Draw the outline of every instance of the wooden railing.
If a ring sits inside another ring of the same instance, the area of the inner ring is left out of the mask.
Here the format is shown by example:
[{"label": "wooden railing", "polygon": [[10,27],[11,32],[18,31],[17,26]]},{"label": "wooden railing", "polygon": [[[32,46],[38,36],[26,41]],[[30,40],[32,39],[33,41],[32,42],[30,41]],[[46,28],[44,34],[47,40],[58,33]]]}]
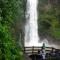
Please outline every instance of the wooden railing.
[{"label": "wooden railing", "polygon": [[[37,47],[33,46],[34,47],[24,47],[24,53],[28,54],[29,55],[33,54],[37,54],[39,49],[40,51],[41,49],[41,47]],[[52,49],[52,47],[46,47],[45,50],[46,48],[46,52],[50,52]]]}]

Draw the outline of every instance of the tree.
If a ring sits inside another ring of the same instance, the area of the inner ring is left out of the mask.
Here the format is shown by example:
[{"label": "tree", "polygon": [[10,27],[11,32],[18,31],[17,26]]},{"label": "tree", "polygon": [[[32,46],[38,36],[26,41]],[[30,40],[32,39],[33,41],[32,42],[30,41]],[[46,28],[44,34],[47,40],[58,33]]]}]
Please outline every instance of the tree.
[{"label": "tree", "polygon": [[[18,47],[17,47],[15,39],[12,35],[11,30],[10,32],[11,28],[10,30],[11,25],[17,17],[18,14],[19,16],[18,11],[19,13],[19,9],[23,4],[22,2],[24,1],[20,0],[0,0],[0,60],[23,60],[23,55],[22,48]],[[20,5],[21,3],[21,6]],[[20,13],[21,13],[21,12],[20,11]],[[20,7],[19,7],[19,6],[20,6]]]},{"label": "tree", "polygon": [[59,21],[60,17],[59,18],[60,15],[60,11],[59,13],[60,8],[59,7],[59,3],[56,2],[59,0],[54,1],[54,0],[51,1],[51,3],[48,2],[48,0],[40,0],[38,6],[38,10],[39,14],[38,19],[39,23],[38,21],[39,27],[39,34],[45,35],[43,34],[47,35],[46,34],[48,35],[49,34],[56,39],[59,40],[60,39],[59,35],[60,37],[60,26],[59,28],[60,24],[60,19]]}]

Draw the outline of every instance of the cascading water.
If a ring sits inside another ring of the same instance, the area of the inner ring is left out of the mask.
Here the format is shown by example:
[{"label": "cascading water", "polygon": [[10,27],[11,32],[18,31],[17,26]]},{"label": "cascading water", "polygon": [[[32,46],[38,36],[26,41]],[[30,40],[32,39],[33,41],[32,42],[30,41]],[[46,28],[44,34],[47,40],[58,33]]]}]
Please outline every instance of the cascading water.
[{"label": "cascading water", "polygon": [[50,45],[49,44],[47,39],[44,39],[44,41],[39,43],[38,42],[39,39],[38,34],[38,25],[37,21],[38,19],[37,8],[38,4],[38,0],[27,0],[27,2],[26,9],[27,7],[26,14],[26,19],[25,32],[25,43],[24,41],[26,47],[27,46],[42,46],[43,43],[45,43],[47,47],[48,46],[58,47],[57,46],[52,44]]},{"label": "cascading water", "polygon": [[38,44],[39,37],[38,36],[38,27],[37,18],[38,20],[37,10],[38,0],[27,0],[27,5],[26,18],[27,22],[25,26],[25,46],[28,46],[26,45],[31,46],[37,46]]}]

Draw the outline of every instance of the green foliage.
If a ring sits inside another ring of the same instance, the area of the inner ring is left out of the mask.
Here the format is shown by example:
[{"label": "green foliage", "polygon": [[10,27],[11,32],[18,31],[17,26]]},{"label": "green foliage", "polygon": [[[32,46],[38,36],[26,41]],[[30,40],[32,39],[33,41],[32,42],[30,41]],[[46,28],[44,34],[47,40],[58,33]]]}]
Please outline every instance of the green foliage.
[{"label": "green foliage", "polygon": [[[18,47],[17,48],[16,42],[14,37],[12,37],[12,32],[11,34],[10,27],[11,25],[17,17],[17,15],[21,17],[22,16],[18,14],[19,11],[21,11],[21,13],[19,14],[22,14],[22,12],[20,9],[23,4],[22,5],[23,0],[0,0],[0,60],[23,60],[23,56],[22,49]],[[20,7],[19,8],[19,6],[20,6]]]},{"label": "green foliage", "polygon": [[60,39],[59,37],[60,35],[60,26],[59,28],[60,24],[60,19],[59,21],[60,17],[59,18],[60,14],[59,9],[60,11],[58,3],[57,5],[54,5],[47,2],[49,1],[45,0],[40,0],[39,2],[38,9],[39,15],[38,19],[39,25],[39,34],[44,34],[42,35],[46,34],[50,34],[56,39]]},{"label": "green foliage", "polygon": [[58,40],[60,39],[60,28],[57,28],[53,31],[52,32],[54,37]]}]

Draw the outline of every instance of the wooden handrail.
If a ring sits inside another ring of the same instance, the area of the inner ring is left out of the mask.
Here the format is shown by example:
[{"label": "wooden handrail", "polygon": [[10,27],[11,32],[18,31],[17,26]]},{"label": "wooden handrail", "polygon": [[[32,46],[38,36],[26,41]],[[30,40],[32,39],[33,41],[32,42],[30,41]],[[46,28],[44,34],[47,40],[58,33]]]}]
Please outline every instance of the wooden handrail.
[{"label": "wooden handrail", "polygon": [[[38,52],[39,49],[40,51],[41,47],[37,47],[33,46],[34,47],[24,47],[24,53],[31,54]],[[46,47],[46,50],[47,52],[52,50],[53,47]]]}]

